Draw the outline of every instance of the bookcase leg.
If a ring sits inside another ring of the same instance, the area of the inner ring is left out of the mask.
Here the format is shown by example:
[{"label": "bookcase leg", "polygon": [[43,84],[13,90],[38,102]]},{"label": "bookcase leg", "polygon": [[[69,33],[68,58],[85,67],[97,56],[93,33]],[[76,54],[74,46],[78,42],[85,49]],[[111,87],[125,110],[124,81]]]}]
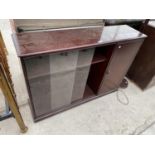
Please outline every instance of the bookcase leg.
[{"label": "bookcase leg", "polygon": [[3,71],[1,64],[0,66],[0,88],[1,88],[4,95],[8,102],[8,104],[12,112],[13,113],[16,120],[19,126],[22,133],[23,133],[27,132],[28,128],[26,127],[24,123],[21,115],[19,111],[15,97],[12,92],[9,84],[5,75],[4,69]]}]

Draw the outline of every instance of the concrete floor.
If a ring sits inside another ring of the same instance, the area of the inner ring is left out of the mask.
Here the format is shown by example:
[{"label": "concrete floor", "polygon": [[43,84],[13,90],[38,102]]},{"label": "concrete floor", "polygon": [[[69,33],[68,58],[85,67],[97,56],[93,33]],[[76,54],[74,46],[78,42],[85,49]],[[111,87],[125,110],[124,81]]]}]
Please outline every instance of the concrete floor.
[{"label": "concrete floor", "polygon": [[[46,119],[37,123],[33,122],[30,110],[28,104],[28,97],[22,72],[19,60],[16,55],[16,54],[11,38],[11,31],[10,26],[8,20],[0,20],[0,28],[4,37],[5,42],[9,53],[8,57],[10,68],[14,83],[17,96],[18,103],[20,106],[20,110],[24,120],[29,129],[26,134],[155,134],[155,125],[153,125],[155,121],[155,87],[151,88],[144,92],[142,91],[135,85],[129,80],[129,87],[121,92],[116,92],[97,99],[62,113]],[[21,134],[14,118],[10,118],[0,122],[0,134]],[[3,110],[4,102],[4,98],[1,92],[0,95],[0,103],[1,111]],[[119,95],[119,97],[122,101],[126,102],[126,98],[127,97],[130,103],[126,105],[119,102],[117,95]],[[125,98],[124,93],[127,94]]]}]

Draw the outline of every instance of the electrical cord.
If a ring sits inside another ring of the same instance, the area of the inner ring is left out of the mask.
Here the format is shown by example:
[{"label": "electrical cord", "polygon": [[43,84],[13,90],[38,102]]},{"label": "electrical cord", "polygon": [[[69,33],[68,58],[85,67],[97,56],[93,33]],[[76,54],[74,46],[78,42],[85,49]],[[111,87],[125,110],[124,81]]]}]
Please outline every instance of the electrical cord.
[{"label": "electrical cord", "polygon": [[[129,99],[125,92],[120,88],[118,88],[118,91],[116,93],[116,97],[119,102],[124,105],[128,105],[129,103]],[[120,98],[120,93],[122,93],[126,100],[126,102],[122,101]]]},{"label": "electrical cord", "polygon": [[[125,92],[121,89],[125,88],[124,89],[128,86],[128,83],[126,77],[125,79],[123,79],[122,83],[121,83],[119,88],[118,89],[116,93],[116,97],[119,102],[124,105],[128,105],[129,103],[129,99]],[[120,97],[121,93],[123,95],[126,100],[126,102],[122,101]],[[112,81],[109,82],[112,83],[114,85],[115,85],[116,89],[118,86],[119,85],[116,85],[117,84]]]}]

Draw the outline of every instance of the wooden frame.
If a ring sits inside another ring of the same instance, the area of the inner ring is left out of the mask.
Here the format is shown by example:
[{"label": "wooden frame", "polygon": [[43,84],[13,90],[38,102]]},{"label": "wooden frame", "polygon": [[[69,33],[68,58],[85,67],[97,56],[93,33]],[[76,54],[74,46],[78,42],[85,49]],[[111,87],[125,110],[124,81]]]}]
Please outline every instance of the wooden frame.
[{"label": "wooden frame", "polygon": [[10,108],[13,113],[16,120],[19,126],[22,133],[25,133],[26,132],[28,128],[26,127],[24,123],[21,115],[19,111],[15,97],[13,93],[12,92],[11,85],[10,87],[9,82],[7,78],[5,73],[4,68],[1,63],[0,65],[0,88],[1,88],[4,95],[8,102]]},{"label": "wooden frame", "polygon": [[14,94],[15,96],[15,92],[13,86],[14,88],[13,83],[11,78],[11,74],[9,70],[9,67],[6,54],[8,54],[8,52],[7,52],[5,44],[2,37],[1,32],[0,33],[0,61],[2,64],[7,75],[7,77],[12,87],[11,86],[12,91]]},{"label": "wooden frame", "polygon": [[22,119],[22,117],[19,111],[18,106],[16,100],[16,95],[13,87],[13,83],[11,77],[7,60],[7,55],[6,57],[7,52],[4,41],[3,40],[1,33],[0,34],[0,88],[1,88],[4,95],[8,102],[8,104],[11,110],[14,115],[17,122],[20,128],[22,133],[26,132],[27,130],[27,128],[24,123]]},{"label": "wooden frame", "polygon": [[7,56],[8,52],[7,50],[4,42],[3,39],[1,32],[0,33],[0,48],[2,48],[3,49],[5,54],[6,54]]}]

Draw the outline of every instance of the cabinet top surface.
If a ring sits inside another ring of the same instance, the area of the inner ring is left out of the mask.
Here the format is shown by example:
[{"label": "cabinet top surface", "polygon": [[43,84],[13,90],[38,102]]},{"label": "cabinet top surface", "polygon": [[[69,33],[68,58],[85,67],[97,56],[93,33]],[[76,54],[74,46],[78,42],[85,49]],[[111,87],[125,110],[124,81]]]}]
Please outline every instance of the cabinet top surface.
[{"label": "cabinet top surface", "polygon": [[26,32],[15,34],[13,34],[13,38],[16,48],[18,55],[18,56],[22,57],[40,54],[46,53],[50,53],[75,49],[86,48],[90,47],[115,43],[123,41],[133,40],[135,39],[144,38],[147,36],[140,32],[126,25],[123,25],[119,26],[109,26],[101,27],[103,26],[87,27],[80,28],[64,29],[46,31]]}]

